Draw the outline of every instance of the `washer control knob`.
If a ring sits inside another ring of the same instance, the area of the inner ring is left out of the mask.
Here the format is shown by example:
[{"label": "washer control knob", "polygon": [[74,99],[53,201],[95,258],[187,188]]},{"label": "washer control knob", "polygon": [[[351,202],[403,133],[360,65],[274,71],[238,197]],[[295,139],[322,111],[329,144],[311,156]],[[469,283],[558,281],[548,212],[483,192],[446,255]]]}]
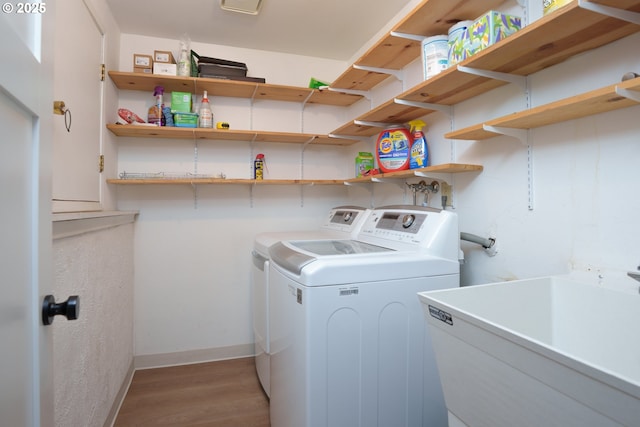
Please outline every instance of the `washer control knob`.
[{"label": "washer control knob", "polygon": [[408,228],[413,224],[415,220],[415,216],[412,214],[407,214],[403,216],[402,220],[402,224],[403,228]]},{"label": "washer control knob", "polygon": [[345,222],[349,222],[352,218],[353,214],[352,212],[345,212],[343,217],[343,221]]}]

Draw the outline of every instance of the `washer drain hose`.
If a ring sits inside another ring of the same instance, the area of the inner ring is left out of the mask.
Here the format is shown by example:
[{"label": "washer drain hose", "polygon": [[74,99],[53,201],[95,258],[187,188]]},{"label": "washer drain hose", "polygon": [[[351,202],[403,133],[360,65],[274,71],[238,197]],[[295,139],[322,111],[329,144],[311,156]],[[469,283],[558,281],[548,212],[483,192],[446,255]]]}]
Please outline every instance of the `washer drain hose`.
[{"label": "washer drain hose", "polygon": [[483,248],[488,249],[492,247],[495,243],[495,239],[491,238],[484,238],[480,236],[471,233],[461,232],[460,235],[460,239],[466,241],[478,244],[482,246]]}]

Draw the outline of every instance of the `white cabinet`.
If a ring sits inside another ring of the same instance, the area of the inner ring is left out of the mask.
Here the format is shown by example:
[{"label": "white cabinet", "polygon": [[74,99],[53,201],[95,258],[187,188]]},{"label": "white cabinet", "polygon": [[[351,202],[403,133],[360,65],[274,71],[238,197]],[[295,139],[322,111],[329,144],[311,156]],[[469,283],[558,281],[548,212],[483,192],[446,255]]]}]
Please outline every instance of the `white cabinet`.
[{"label": "white cabinet", "polygon": [[100,162],[102,126],[103,84],[101,80],[101,66],[103,62],[103,34],[92,14],[83,0],[68,0],[57,4],[54,40],[54,100],[63,101],[66,111],[64,115],[54,116],[53,153],[53,196],[53,212],[100,210]]}]

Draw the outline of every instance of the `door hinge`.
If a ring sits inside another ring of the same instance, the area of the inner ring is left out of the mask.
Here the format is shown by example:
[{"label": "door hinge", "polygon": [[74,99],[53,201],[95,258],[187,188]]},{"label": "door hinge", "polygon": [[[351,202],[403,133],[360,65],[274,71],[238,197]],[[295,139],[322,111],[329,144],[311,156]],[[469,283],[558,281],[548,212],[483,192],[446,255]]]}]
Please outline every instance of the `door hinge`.
[{"label": "door hinge", "polygon": [[101,64],[100,77],[100,81],[105,81],[105,79],[106,69],[105,64]]},{"label": "door hinge", "polygon": [[104,170],[104,155],[100,155],[99,158],[99,171],[101,174]]}]

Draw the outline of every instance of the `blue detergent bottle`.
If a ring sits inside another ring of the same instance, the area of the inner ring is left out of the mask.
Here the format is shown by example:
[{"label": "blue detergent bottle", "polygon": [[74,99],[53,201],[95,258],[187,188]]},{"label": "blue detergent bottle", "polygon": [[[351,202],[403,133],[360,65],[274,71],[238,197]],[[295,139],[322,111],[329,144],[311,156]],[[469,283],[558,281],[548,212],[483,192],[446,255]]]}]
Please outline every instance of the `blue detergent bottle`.
[{"label": "blue detergent bottle", "polygon": [[413,141],[411,146],[410,155],[410,169],[414,169],[427,167],[429,164],[428,147],[426,138],[422,129],[427,125],[421,120],[417,119],[409,122],[411,127],[410,132],[411,132]]}]

